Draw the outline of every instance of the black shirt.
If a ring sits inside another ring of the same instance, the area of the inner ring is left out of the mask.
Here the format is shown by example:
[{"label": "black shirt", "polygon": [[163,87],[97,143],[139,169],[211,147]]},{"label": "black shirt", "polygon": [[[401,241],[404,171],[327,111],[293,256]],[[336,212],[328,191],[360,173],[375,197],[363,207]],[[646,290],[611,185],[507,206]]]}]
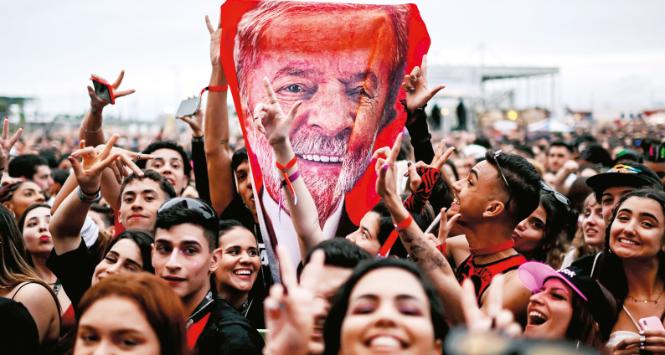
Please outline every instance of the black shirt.
[{"label": "black shirt", "polygon": [[60,255],[56,254],[55,250],[52,251],[47,260],[47,266],[57,277],[70,300],[75,312],[78,308],[78,305],[84,293],[90,288],[95,267],[98,260],[89,250],[81,238],[78,248]]},{"label": "black shirt", "polygon": [[217,355],[230,355],[234,354],[249,355],[260,355],[265,344],[262,337],[243,315],[238,312],[233,306],[223,299],[216,298],[210,308],[210,316],[206,324],[204,329],[196,342],[195,350],[195,354],[202,355],[214,354]]}]

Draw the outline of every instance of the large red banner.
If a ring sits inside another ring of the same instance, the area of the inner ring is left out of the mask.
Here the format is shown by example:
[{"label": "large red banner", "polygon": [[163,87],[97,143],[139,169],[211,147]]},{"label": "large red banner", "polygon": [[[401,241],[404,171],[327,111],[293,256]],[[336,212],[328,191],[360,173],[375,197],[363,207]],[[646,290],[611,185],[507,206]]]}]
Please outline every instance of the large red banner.
[{"label": "large red banner", "polygon": [[250,158],[256,201],[262,230],[271,251],[276,244],[286,245],[294,261],[300,261],[297,239],[285,206],[280,206],[280,176],[276,170],[271,148],[262,134],[254,131],[252,123],[254,107],[266,97],[261,79],[268,78],[284,111],[288,112],[295,102],[303,102],[291,129],[290,138],[297,156],[300,172],[316,203],[321,227],[326,237],[343,236],[355,229],[362,217],[379,199],[375,191],[375,175],[371,158],[375,149],[390,145],[404,126],[406,117],[399,101],[404,95],[401,85],[404,75],[421,62],[430,45],[429,35],[415,5],[375,5],[274,1],[227,0],[222,6],[222,64],[228,80]]}]

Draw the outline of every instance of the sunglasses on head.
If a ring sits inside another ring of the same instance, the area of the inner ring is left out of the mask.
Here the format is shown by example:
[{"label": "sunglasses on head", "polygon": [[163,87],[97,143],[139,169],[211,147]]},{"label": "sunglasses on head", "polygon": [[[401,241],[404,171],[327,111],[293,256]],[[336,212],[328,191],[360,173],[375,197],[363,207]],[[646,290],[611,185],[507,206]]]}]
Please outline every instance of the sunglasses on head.
[{"label": "sunglasses on head", "polygon": [[552,194],[556,199],[558,201],[563,204],[567,207],[570,207],[570,202],[568,198],[566,196],[555,190],[550,186],[543,181],[541,181],[541,189],[546,192]]},{"label": "sunglasses on head", "polygon": [[493,161],[494,161],[500,176],[505,184],[509,194],[509,198],[505,204],[506,208],[508,206],[512,199],[512,190],[510,185],[508,181],[498,160],[498,158],[502,153],[503,155],[502,150],[497,150],[493,155]]},{"label": "sunglasses on head", "polygon": [[179,197],[178,198],[174,198],[167,201],[158,209],[158,213],[174,208],[183,209],[193,210],[197,213],[207,221],[216,221],[217,217],[216,213],[213,208],[209,205],[199,200],[191,198]]}]

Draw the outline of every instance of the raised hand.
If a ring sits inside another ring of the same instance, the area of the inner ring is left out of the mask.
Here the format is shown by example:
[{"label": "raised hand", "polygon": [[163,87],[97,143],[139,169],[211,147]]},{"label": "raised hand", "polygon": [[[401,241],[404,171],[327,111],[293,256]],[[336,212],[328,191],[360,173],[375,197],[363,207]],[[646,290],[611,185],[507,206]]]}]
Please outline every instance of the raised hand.
[{"label": "raised hand", "polygon": [[420,67],[414,67],[410,74],[405,75],[402,85],[406,93],[406,103],[407,109],[411,114],[417,109],[424,106],[433,96],[445,87],[445,85],[440,85],[429,89],[427,86],[427,63],[426,65],[427,56],[423,56],[422,62]]},{"label": "raised hand", "polygon": [[291,108],[288,115],[284,113],[280,105],[268,79],[264,76],[263,82],[266,92],[267,100],[257,105],[254,111],[254,124],[257,130],[263,133],[266,137],[270,145],[274,146],[286,143],[289,137],[290,128],[298,109],[302,103],[301,101],[295,103]]},{"label": "raised hand", "polygon": [[319,278],[322,274],[325,256],[323,252],[318,250],[313,253],[310,263],[307,279],[302,279],[299,285],[296,274],[288,254],[283,248],[278,246],[277,251],[282,278],[282,285],[278,284],[271,287],[270,294],[265,301],[265,318],[268,331],[264,354],[275,355],[307,354],[310,336],[313,330],[313,322],[314,290]]},{"label": "raised hand", "polygon": [[463,291],[461,300],[466,324],[470,332],[484,333],[491,330],[499,331],[511,337],[517,337],[522,334],[522,330],[519,324],[515,322],[512,312],[502,308],[502,300],[504,280],[504,275],[496,275],[492,281],[492,286],[488,291],[487,300],[488,306],[486,314],[479,308],[475,294],[473,282],[468,278],[462,283]]},{"label": "raised hand", "polygon": [[[90,98],[91,111],[96,112],[100,112],[104,107],[110,103],[103,99],[98,96],[92,86],[87,87]],[[120,74],[116,80],[111,86],[113,90],[113,96],[116,98],[126,96],[134,93],[135,89],[123,90],[118,91],[118,89],[121,84],[124,77],[124,70],[121,70]]]},{"label": "raised hand", "polygon": [[401,204],[401,200],[397,191],[396,180],[396,170],[395,163],[401,147],[402,134],[400,133],[396,138],[392,148],[383,147],[374,152],[373,159],[376,158],[375,170],[377,175],[376,186],[376,191],[383,199],[399,199]]},{"label": "raised hand", "polygon": [[9,139],[9,120],[6,116],[3,123],[2,134],[0,141],[0,173],[6,168],[9,161],[9,157],[11,149],[16,142],[21,136],[23,132],[23,128],[19,128]]},{"label": "raised hand", "polygon": [[202,137],[204,133],[203,130],[203,115],[200,109],[194,115],[188,116],[178,117],[183,121],[188,124],[192,131],[192,137]]},{"label": "raised hand", "polygon": [[[120,155],[116,153],[111,153],[113,146],[118,139],[118,135],[113,135],[106,144],[103,150],[98,154],[96,149],[92,147],[85,147],[85,142],[81,140],[80,149],[72,153],[68,159],[71,163],[72,167],[80,188],[83,192],[89,195],[93,195],[99,191],[101,186],[101,174],[103,170],[111,165]],[[82,158],[82,162],[79,162],[78,158]]]},{"label": "raised hand", "polygon": [[221,32],[221,17],[216,29],[212,24],[209,17],[206,14],[205,18],[206,24],[211,37],[210,40],[210,58],[212,66],[221,66],[220,52]]},{"label": "raised hand", "polygon": [[447,213],[447,208],[442,208],[440,212],[441,217],[440,218],[438,236],[438,242],[443,244],[448,237],[453,227],[457,221],[461,217],[461,213],[455,213],[449,220]]}]

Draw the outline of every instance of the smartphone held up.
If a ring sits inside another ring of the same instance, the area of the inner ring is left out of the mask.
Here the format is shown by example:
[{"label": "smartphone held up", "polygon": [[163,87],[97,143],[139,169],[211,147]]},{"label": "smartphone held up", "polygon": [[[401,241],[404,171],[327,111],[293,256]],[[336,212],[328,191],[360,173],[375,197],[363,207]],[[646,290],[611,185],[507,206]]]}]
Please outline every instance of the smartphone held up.
[{"label": "smartphone held up", "polygon": [[108,82],[101,78],[94,75],[92,75],[90,80],[92,80],[95,93],[99,98],[111,104],[115,104],[115,97],[114,93],[113,88]]},{"label": "smartphone held up", "polygon": [[176,118],[180,118],[194,115],[200,108],[200,97],[196,96],[195,96],[182,100],[175,114]]}]

